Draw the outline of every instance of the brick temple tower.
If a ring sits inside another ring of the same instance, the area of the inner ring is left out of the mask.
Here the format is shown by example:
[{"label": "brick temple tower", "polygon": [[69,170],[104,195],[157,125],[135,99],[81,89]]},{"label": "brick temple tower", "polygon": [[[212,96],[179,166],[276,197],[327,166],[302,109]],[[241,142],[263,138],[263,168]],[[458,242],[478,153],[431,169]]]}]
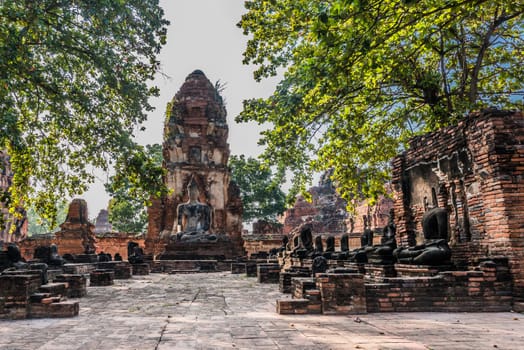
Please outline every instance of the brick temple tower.
[{"label": "brick temple tower", "polygon": [[230,152],[227,141],[228,131],[225,108],[222,99],[217,90],[200,70],[194,70],[186,79],[181,88],[167,107],[164,134],[163,153],[164,161],[163,166],[168,170],[164,180],[168,188],[173,190],[166,198],[154,199],[149,211],[149,226],[145,244],[147,252],[156,255],[164,250],[165,242],[161,237],[161,233],[172,232],[175,224],[177,205],[188,200],[187,185],[193,176],[199,188],[199,201],[212,207],[213,215],[211,231],[217,234],[225,234],[231,239],[234,255],[243,255],[243,242],[241,237],[242,225],[242,204],[237,186],[230,181],[230,173],[227,165]]}]

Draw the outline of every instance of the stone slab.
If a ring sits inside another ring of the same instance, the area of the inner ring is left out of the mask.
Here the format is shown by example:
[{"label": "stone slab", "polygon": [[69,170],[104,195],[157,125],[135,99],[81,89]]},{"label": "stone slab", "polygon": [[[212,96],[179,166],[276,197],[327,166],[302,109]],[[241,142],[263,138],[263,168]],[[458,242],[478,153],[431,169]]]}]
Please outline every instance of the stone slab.
[{"label": "stone slab", "polygon": [[79,315],[75,317],[34,319],[15,321],[0,321],[0,349],[44,350],[48,349],[63,350],[116,349],[121,350],[144,349],[306,349],[314,350],[341,349],[425,349],[453,350],[460,349],[520,349],[524,343],[524,315],[515,312],[489,313],[430,313],[426,312],[390,313],[339,316],[329,315],[280,315],[275,312],[275,299],[290,300],[289,295],[280,293],[276,284],[260,284],[244,276],[224,272],[180,275],[154,274],[126,280],[116,280],[114,285],[102,288],[89,288],[87,297],[81,299]]}]

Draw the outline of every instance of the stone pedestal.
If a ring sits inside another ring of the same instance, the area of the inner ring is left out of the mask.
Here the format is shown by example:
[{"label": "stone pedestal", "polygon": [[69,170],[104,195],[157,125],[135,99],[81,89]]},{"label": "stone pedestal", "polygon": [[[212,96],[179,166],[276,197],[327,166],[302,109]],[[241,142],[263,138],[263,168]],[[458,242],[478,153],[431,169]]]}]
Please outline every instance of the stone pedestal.
[{"label": "stone pedestal", "polygon": [[430,276],[434,276],[441,272],[446,271],[451,271],[455,269],[453,266],[449,265],[434,266],[424,265],[397,264],[396,264],[394,265],[397,275],[400,277],[417,277]]},{"label": "stone pedestal", "polygon": [[320,290],[322,302],[322,310],[323,314],[346,314],[367,313],[366,298],[366,290],[363,276],[359,274],[321,274],[316,280],[319,291]]},{"label": "stone pedestal", "polygon": [[114,274],[115,274],[113,270],[95,270],[90,273],[90,286],[106,286],[113,285],[114,283]]},{"label": "stone pedestal", "polygon": [[245,272],[247,277],[256,277],[257,275],[257,265],[256,261],[247,261],[245,265]]},{"label": "stone pedestal", "polygon": [[235,257],[235,248],[231,241],[220,241],[216,242],[174,242],[167,245],[164,252],[157,257],[158,260],[204,260],[208,259],[215,260],[221,260],[230,259]]},{"label": "stone pedestal", "polygon": [[279,283],[280,267],[278,264],[258,264],[257,267],[257,278],[259,283]]},{"label": "stone pedestal", "polygon": [[113,261],[109,262],[102,262],[98,263],[98,269],[105,270],[110,270],[114,271],[114,278],[117,279],[127,279],[131,278],[131,270],[132,272],[131,264],[127,262],[121,261]]},{"label": "stone pedestal", "polygon": [[282,293],[291,293],[292,291],[292,279],[294,278],[305,277],[310,277],[312,272],[308,271],[304,272],[298,271],[293,271],[291,272],[281,272],[279,276],[279,291]]},{"label": "stone pedestal", "polygon": [[141,264],[132,264],[132,275],[149,275],[150,269],[150,265],[147,263],[143,263]]},{"label": "stone pedestal", "polygon": [[244,262],[242,263],[231,263],[231,273],[234,274],[240,274],[245,273],[245,269],[246,263]]},{"label": "stone pedestal", "polygon": [[64,283],[68,283],[67,296],[70,298],[78,298],[86,296],[87,294],[86,284],[87,280],[83,275],[77,274],[63,274],[55,277],[54,282]]}]

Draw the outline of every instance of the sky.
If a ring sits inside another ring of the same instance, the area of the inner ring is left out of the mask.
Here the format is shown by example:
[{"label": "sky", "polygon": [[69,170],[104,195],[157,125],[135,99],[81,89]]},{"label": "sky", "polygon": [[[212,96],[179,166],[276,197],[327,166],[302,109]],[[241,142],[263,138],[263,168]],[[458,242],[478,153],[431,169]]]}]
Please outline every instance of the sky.
[{"label": "sky", "polygon": [[[136,135],[139,143],[143,144],[162,143],[165,107],[182,85],[187,75],[196,69],[202,70],[213,84],[218,80],[227,86],[221,95],[225,101],[228,114],[230,153],[236,155],[257,156],[262,150],[256,145],[262,128],[255,123],[236,124],[234,119],[242,111],[242,101],[249,98],[269,97],[277,84],[277,79],[270,79],[257,83],[253,78],[254,67],[242,64],[243,53],[248,39],[236,25],[245,11],[243,0],[160,0],[160,5],[164,10],[165,16],[171,23],[168,28],[167,41],[159,57],[161,64],[161,74],[157,74],[154,84],[160,88],[160,96],[151,100],[151,104],[156,107],[155,111],[149,114],[148,121],[144,124],[146,130]],[[109,197],[103,186],[109,175],[100,173],[96,182],[89,191],[78,197],[86,199],[90,217],[94,218],[101,209],[107,208]]]}]

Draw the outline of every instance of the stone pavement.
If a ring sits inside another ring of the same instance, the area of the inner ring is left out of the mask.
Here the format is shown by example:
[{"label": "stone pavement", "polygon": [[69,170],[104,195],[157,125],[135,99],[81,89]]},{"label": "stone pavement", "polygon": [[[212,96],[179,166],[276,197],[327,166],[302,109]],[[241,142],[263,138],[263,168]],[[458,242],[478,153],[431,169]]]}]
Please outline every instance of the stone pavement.
[{"label": "stone pavement", "polygon": [[273,284],[257,284],[256,279],[228,273],[170,275],[160,274],[134,277],[130,280],[117,280],[115,285],[110,287],[88,287],[88,296],[80,299],[81,308],[79,317],[64,319],[41,319],[10,321],[0,321],[0,350],[22,350],[129,349],[152,350],[183,349],[433,349],[524,349],[524,315],[516,313],[393,313],[344,316],[301,315],[283,316],[275,313],[275,299],[289,297],[278,292],[278,286]]}]

